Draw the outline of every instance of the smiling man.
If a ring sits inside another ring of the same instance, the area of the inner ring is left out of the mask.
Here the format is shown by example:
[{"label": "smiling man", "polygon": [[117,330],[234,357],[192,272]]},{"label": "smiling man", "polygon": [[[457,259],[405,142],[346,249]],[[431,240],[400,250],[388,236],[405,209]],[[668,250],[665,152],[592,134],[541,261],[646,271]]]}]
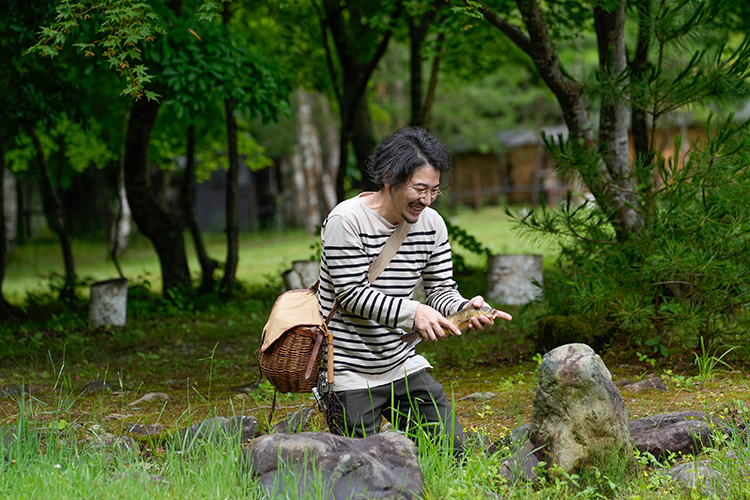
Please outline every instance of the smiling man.
[{"label": "smiling man", "polygon": [[[444,317],[465,308],[485,305],[481,296],[468,300],[459,293],[453,277],[451,251],[445,222],[430,205],[441,195],[441,176],[450,175],[451,156],[447,148],[425,129],[408,127],[385,136],[370,157],[369,172],[373,182],[381,187],[378,192],[366,192],[339,204],[325,220],[321,234],[322,252],[319,295],[322,315],[326,317],[337,300],[339,307],[328,327],[334,339],[334,391],[343,405],[348,434],[361,437],[377,432],[384,416],[403,431],[411,420],[425,423],[433,435],[443,433],[453,438],[453,445],[460,449],[466,439],[441,386],[426,370],[432,366],[400,337],[414,330],[424,340],[435,341],[447,337],[444,328],[459,336],[461,331]],[[371,283],[367,280],[369,264],[379,255],[389,237],[403,220],[411,225],[404,241],[381,275]],[[471,318],[470,330],[479,330],[494,323],[492,317]],[[412,300],[419,278],[424,282],[426,304]],[[505,312],[497,317],[512,319]]]}]

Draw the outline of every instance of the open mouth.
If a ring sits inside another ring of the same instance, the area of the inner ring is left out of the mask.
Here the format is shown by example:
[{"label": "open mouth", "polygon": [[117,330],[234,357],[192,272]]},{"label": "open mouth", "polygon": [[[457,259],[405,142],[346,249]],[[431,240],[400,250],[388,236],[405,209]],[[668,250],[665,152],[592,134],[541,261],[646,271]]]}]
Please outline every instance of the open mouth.
[{"label": "open mouth", "polygon": [[416,215],[418,215],[424,210],[425,206],[421,204],[409,204],[409,209]]}]

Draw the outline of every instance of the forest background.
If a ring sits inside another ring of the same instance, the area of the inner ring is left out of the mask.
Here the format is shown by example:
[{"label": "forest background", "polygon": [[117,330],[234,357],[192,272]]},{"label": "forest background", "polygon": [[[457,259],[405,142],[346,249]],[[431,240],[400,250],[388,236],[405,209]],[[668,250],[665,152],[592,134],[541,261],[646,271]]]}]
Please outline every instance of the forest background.
[{"label": "forest background", "polygon": [[[473,435],[497,437],[529,420],[541,354],[562,343],[585,342],[600,352],[617,380],[659,375],[670,391],[646,391],[626,396],[630,418],[697,408],[745,427],[750,283],[750,205],[749,144],[750,6],[743,0],[564,0],[363,0],[211,1],[174,0],[8,1],[0,2],[0,269],[0,446],[14,455],[0,462],[0,478],[10,497],[65,497],[109,485],[113,495],[153,495],[134,475],[132,491],[111,477],[114,469],[164,474],[172,483],[159,491],[172,496],[264,497],[234,474],[241,448],[208,450],[211,460],[163,448],[168,432],[216,416],[254,413],[263,421],[275,394],[268,384],[256,385],[253,354],[271,305],[283,286],[275,267],[279,259],[316,258],[317,225],[336,202],[370,187],[364,174],[368,155],[381,136],[405,125],[427,126],[458,155],[468,152],[498,157],[508,153],[507,134],[531,135],[559,181],[571,189],[560,202],[510,205],[503,189],[481,199],[482,212],[459,206],[451,188],[437,206],[449,224],[457,280],[465,294],[484,293],[490,252],[543,251],[546,259],[540,300],[510,309],[515,320],[478,334],[418,348],[432,361],[456,400],[476,391],[501,391],[504,398],[456,401],[458,416]],[[508,486],[497,479],[502,454],[472,456],[459,468],[447,452],[421,453],[428,498],[548,498],[673,498],[691,494],[651,470],[668,468],[683,457],[641,457],[637,477],[608,468],[587,468],[588,477],[548,477],[548,484]],[[89,327],[87,313],[92,259],[129,280],[127,327]],[[88,454],[86,442],[103,429],[123,434],[141,424],[162,425],[165,432],[142,441],[143,456],[120,453],[115,466],[102,454]],[[4,282],[8,273],[52,248],[58,256],[54,276],[29,275],[28,287]],[[219,232],[206,231],[200,209],[207,185],[222,202]],[[746,463],[750,454],[742,432],[721,464]],[[282,414],[311,406],[309,395],[279,396]],[[738,498],[748,496],[740,468],[724,476]],[[149,277],[119,263],[132,258],[157,263]],[[144,392],[168,391],[167,398],[144,404],[134,399]],[[258,281],[237,279],[246,268],[261,273]],[[8,440],[13,432],[31,439]]]},{"label": "forest background", "polygon": [[[606,344],[616,341],[646,342],[665,357],[671,346],[696,350],[702,343],[746,345],[748,286],[746,247],[747,137],[743,116],[748,96],[747,4],[731,1],[474,2],[415,1],[345,2],[80,2],[67,0],[46,3],[6,2],[2,8],[2,120],[0,156],[4,173],[0,269],[34,243],[27,213],[18,212],[21,187],[36,183],[47,225],[59,243],[63,265],[58,290],[62,301],[80,300],[81,282],[76,273],[71,238],[109,238],[112,261],[127,248],[126,216],[130,213],[137,231],[153,245],[160,263],[160,287],[166,299],[185,293],[231,301],[238,289],[240,206],[247,193],[239,191],[241,164],[268,182],[254,192],[273,209],[252,218],[250,230],[302,226],[311,234],[334,203],[368,187],[365,173],[368,154],[381,136],[403,125],[427,126],[455,151],[502,152],[502,132],[564,125],[565,133],[541,136],[553,157],[557,177],[577,187],[561,205],[510,211],[520,233],[553,241],[561,258],[547,269],[539,319],[553,344],[566,339],[571,319],[590,326],[574,335]],[[208,255],[196,216],[195,187],[218,169],[225,170],[225,258]],[[677,134],[668,157],[658,132],[685,123],[698,124],[703,133],[693,143]],[[450,227],[454,245],[484,256],[487,247],[458,227]],[[28,320],[29,305],[2,301],[2,314],[12,322]],[[191,239],[200,265],[199,276],[190,275],[185,238]],[[7,339],[24,342],[11,327]]]}]

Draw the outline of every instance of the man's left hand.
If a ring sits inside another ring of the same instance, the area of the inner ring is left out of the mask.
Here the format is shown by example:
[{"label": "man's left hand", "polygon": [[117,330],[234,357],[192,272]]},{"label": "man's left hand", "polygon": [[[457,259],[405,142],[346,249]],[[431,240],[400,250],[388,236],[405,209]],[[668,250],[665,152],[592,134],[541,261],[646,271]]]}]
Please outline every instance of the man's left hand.
[{"label": "man's left hand", "polygon": [[[469,331],[479,331],[489,326],[494,325],[494,318],[488,316],[480,315],[480,316],[469,319]],[[483,296],[476,296],[470,300],[465,309],[472,308],[479,308],[483,306],[493,307],[484,301]],[[513,316],[505,312],[498,310],[495,318],[500,318],[511,321]]]}]

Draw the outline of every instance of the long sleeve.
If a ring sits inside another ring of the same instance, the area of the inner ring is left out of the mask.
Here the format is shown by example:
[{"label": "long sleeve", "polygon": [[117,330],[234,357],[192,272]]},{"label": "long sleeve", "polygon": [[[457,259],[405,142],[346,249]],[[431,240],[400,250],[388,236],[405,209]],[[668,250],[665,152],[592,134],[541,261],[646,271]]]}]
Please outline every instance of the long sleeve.
[{"label": "long sleeve", "polygon": [[425,210],[381,275],[371,284],[368,280],[369,265],[379,254],[395,227],[355,198],[344,202],[334,209],[324,223],[321,236],[322,250],[319,296],[322,314],[325,318],[336,300],[340,305],[328,327],[334,338],[334,390],[357,389],[385,384],[430,365],[425,359],[415,353],[414,347],[401,341],[401,336],[413,329],[416,310],[419,303],[412,298],[419,279],[423,278],[428,303],[444,315],[456,312],[466,300],[458,292],[453,278],[449,244],[444,223],[435,210]]}]

